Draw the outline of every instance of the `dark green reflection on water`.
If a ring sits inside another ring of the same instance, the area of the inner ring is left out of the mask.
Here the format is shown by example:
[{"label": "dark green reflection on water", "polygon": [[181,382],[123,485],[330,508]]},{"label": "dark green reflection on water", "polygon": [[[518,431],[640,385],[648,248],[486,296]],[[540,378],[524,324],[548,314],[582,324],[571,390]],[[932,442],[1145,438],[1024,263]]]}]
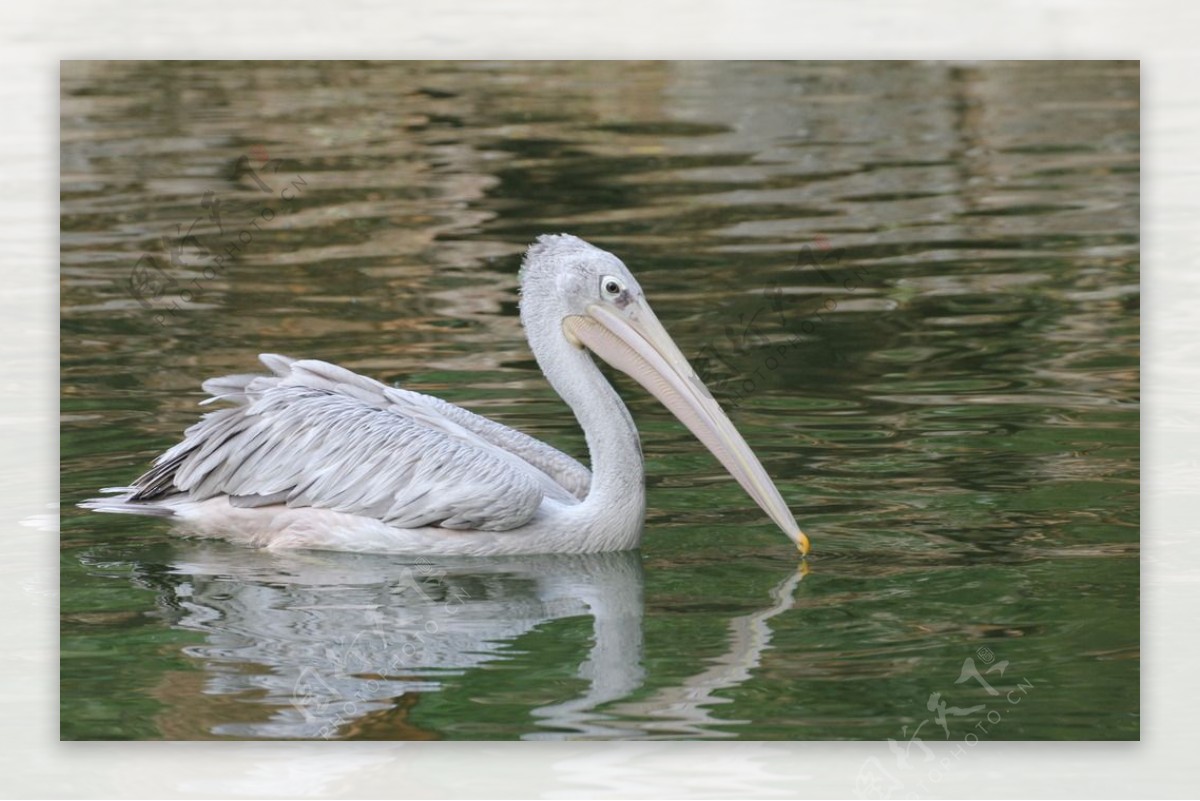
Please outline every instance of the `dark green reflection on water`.
[{"label": "dark green reflection on water", "polygon": [[[919,725],[925,740],[960,738],[1001,711],[986,739],[1136,739],[1139,733],[1138,532],[1138,78],[1136,65],[1095,63],[955,66],[931,64],[64,64],[62,107],[62,732],[64,739],[225,738],[533,739],[562,738],[902,739]],[[195,418],[202,377],[252,370],[259,351],[312,356],[438,394],[582,455],[582,437],[533,364],[516,318],[515,276],[521,250],[535,234],[569,230],[619,254],[632,268],[682,349],[694,358],[815,542],[809,573],[800,579],[794,552],[708,454],[652,400],[618,380],[642,431],[651,498],[640,554],[430,564],[351,554],[268,554],[174,537],[162,522],[85,514],[74,503],[134,477]],[[212,235],[214,199],[232,226],[266,202],[273,213],[216,276],[162,246],[182,225]],[[148,253],[181,285],[144,307],[129,292],[130,271]],[[269,203],[239,159],[249,153],[273,186]],[[970,659],[990,682],[958,681]],[[277,193],[285,178],[305,182],[286,200]],[[937,700],[970,714],[937,717]]]}]

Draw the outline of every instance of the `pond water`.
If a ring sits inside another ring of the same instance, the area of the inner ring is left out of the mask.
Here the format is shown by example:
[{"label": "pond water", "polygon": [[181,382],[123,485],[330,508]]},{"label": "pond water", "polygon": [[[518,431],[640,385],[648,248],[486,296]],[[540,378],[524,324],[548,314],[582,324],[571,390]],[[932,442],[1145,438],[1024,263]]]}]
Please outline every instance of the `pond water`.
[{"label": "pond water", "polygon": [[[1139,738],[1139,73],[1132,63],[101,63],[63,63],[61,105],[61,732],[64,739],[231,738],[486,739],[628,738],[895,739],[919,762],[920,740]],[[202,378],[256,370],[260,351],[318,358],[457,402],[585,458],[582,434],[529,355],[516,313],[519,254],[538,233],[570,231],[620,255],[779,486],[814,546],[807,563],[695,439],[624,375],[614,379],[642,431],[650,504],[641,551],[592,556],[449,560],[312,552],[272,553],[177,535],[161,520],[89,513],[74,504],[135,477],[197,417]]]}]

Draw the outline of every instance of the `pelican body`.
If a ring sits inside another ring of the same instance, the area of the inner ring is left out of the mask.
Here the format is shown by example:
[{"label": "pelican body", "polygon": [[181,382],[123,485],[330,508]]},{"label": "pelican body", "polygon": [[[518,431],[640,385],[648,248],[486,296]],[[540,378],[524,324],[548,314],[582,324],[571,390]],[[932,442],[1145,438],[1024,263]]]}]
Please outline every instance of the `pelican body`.
[{"label": "pelican body", "polygon": [[231,405],[206,415],[130,487],[110,489],[117,495],[84,503],[95,510],[168,516],[193,533],[235,540],[255,546],[441,555],[494,555],[603,552],[637,548],[645,516],[644,470],[638,432],[627,409],[591,358],[593,353],[649,390],[700,439],[766,513],[805,554],[809,544],[770,478],[654,315],[634,277],[618,258],[571,235],[546,235],[529,247],[520,272],[520,314],[533,354],[550,384],[572,409],[586,436],[591,471],[568,455],[525,434],[428,395],[390,386],[328,363],[266,354],[259,357],[273,375],[233,375],[204,382],[209,402],[224,401]]}]

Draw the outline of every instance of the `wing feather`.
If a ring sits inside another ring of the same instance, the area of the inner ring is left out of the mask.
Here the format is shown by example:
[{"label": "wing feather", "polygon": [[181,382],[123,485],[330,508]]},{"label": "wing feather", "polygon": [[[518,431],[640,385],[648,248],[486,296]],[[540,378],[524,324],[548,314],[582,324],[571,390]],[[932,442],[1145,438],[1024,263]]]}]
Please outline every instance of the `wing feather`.
[{"label": "wing feather", "polygon": [[227,495],[235,506],[250,507],[283,503],[375,517],[402,529],[431,525],[462,529],[507,530],[525,524],[546,497],[569,503],[586,495],[591,473],[570,457],[526,435],[432,397],[386,385],[325,362],[264,354],[260,359],[275,375],[236,375],[210,379],[203,384],[211,399],[231,402],[233,406],[207,414],[187,431],[184,440],[158,458],[153,468],[136,481],[128,502],[147,502],[182,493],[195,500]]}]

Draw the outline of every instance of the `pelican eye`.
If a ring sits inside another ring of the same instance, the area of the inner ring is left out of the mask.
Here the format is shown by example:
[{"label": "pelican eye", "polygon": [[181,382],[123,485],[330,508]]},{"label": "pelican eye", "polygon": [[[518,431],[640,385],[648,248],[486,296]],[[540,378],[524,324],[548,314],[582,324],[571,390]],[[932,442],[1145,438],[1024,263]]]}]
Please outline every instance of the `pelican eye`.
[{"label": "pelican eye", "polygon": [[614,300],[623,292],[625,288],[622,282],[618,279],[612,276],[604,276],[601,280],[601,291],[603,296],[607,299]]}]

